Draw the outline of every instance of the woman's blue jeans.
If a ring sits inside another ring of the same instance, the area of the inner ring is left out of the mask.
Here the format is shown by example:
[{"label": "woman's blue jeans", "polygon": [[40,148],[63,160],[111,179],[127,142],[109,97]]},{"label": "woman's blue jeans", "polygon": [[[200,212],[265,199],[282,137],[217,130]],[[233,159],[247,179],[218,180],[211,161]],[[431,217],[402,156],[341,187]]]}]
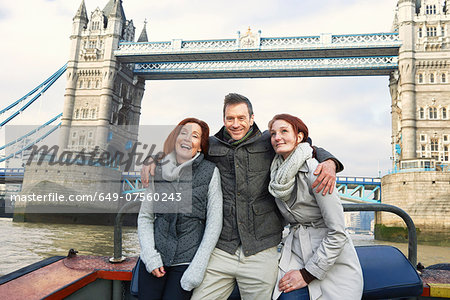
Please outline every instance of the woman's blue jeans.
[{"label": "woman's blue jeans", "polygon": [[308,287],[306,287],[292,291],[288,293],[282,293],[278,299],[279,300],[308,300],[310,299],[309,294]]}]

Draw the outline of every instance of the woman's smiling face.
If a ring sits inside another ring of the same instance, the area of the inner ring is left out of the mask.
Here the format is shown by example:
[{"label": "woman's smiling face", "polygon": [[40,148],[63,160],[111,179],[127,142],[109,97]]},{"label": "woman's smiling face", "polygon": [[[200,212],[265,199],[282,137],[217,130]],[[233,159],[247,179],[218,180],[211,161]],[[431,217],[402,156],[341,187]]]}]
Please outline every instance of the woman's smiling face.
[{"label": "woman's smiling face", "polygon": [[281,155],[285,160],[289,155],[302,140],[303,138],[303,133],[296,134],[291,124],[283,120],[277,120],[273,122],[273,123],[270,129],[271,139],[271,143],[276,153]]},{"label": "woman's smiling face", "polygon": [[201,143],[202,129],[198,124],[194,123],[186,123],[181,129],[177,137],[175,144],[175,150],[178,163],[182,163],[191,159],[196,155],[196,153],[201,151]]}]

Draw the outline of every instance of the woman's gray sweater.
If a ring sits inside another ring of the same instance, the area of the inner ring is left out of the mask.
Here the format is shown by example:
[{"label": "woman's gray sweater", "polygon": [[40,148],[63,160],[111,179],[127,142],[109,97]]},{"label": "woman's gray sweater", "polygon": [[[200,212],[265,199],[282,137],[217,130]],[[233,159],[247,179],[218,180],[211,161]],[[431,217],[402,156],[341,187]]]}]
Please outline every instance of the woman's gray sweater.
[{"label": "woman's gray sweater", "polygon": [[[181,278],[181,285],[184,290],[190,291],[198,286],[202,282],[211,253],[215,247],[222,229],[222,220],[223,216],[222,207],[222,193],[219,170],[215,167],[214,172],[208,187],[208,199],[206,221],[204,235],[196,254]],[[155,269],[163,266],[161,256],[155,248],[154,235],[154,215],[152,211],[152,201],[143,201],[138,218],[138,235],[141,249],[140,258],[144,263],[149,274]],[[163,169],[163,179],[171,181],[179,178],[179,173],[183,168],[190,167],[197,156],[186,162],[177,166],[173,152],[165,158],[169,161],[162,165]],[[146,192],[153,192],[154,188],[151,186]]]}]

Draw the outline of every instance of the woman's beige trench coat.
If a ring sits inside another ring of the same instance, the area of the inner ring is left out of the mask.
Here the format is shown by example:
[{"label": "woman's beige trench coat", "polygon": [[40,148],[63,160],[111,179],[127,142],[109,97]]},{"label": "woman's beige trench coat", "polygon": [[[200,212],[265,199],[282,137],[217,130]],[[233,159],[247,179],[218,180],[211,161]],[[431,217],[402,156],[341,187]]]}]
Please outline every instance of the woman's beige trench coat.
[{"label": "woman's beige trench coat", "polygon": [[352,242],[348,234],[345,230],[345,225],[343,209],[336,188],[331,196],[328,192],[324,197],[321,193],[315,193],[311,187],[316,178],[313,173],[319,163],[313,158],[306,161],[300,169],[296,176],[296,186],[290,200],[286,202],[276,199],[277,204],[286,221],[290,224],[290,232],[285,239],[279,266],[278,280],[274,290],[273,299],[277,299],[281,293],[278,289],[278,281],[290,270],[297,270],[304,268],[317,278],[310,283],[308,287],[311,299],[332,300],[340,299],[351,300],[361,299],[363,287],[363,281],[362,272],[357,255]]}]

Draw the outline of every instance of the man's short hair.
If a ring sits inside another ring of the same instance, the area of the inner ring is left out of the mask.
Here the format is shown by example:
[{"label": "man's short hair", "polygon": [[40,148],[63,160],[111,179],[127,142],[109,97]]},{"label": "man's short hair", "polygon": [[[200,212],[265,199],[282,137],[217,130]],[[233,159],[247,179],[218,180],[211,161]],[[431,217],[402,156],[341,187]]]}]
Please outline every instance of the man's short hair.
[{"label": "man's short hair", "polygon": [[225,116],[225,110],[228,105],[240,104],[243,103],[247,105],[249,116],[250,118],[253,114],[253,110],[252,105],[249,99],[246,97],[242,95],[235,93],[230,93],[225,96],[224,100],[223,113],[224,118]]}]

